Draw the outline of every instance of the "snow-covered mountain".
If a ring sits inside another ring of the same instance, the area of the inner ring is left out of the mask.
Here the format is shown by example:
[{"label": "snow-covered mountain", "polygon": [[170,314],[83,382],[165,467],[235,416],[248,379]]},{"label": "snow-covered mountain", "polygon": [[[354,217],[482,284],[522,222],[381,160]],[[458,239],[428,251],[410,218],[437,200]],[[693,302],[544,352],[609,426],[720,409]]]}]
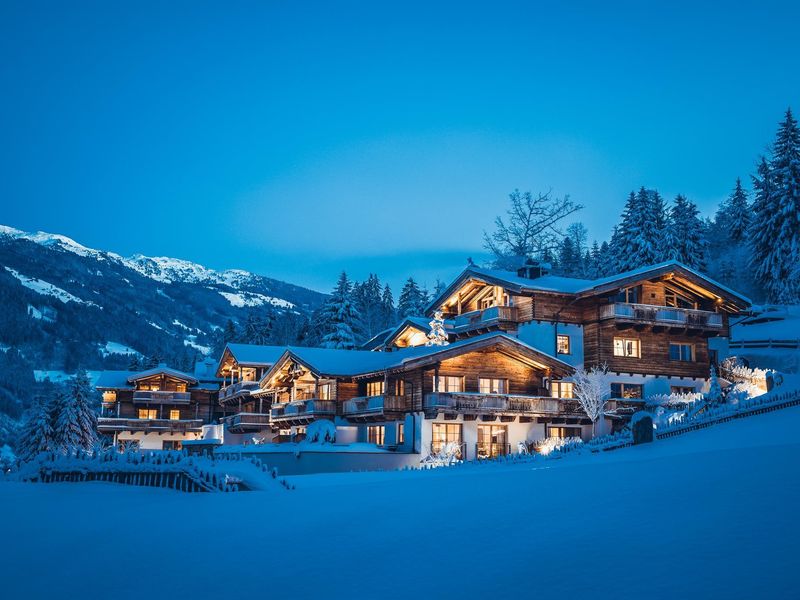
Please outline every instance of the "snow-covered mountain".
[{"label": "snow-covered mountain", "polygon": [[250,314],[289,312],[307,314],[324,300],[324,294],[243,270],[217,271],[183,259],[137,255],[126,257],[110,252],[87,247],[66,236],[42,232],[31,233],[0,225],[0,296],[3,307],[0,316],[0,348],[18,348],[40,368],[57,369],[74,367],[76,363],[95,368],[106,366],[116,357],[121,360],[126,353],[108,351],[120,347],[146,355],[175,356],[183,351],[205,353],[215,344],[214,332],[223,328],[229,319],[242,324]]}]

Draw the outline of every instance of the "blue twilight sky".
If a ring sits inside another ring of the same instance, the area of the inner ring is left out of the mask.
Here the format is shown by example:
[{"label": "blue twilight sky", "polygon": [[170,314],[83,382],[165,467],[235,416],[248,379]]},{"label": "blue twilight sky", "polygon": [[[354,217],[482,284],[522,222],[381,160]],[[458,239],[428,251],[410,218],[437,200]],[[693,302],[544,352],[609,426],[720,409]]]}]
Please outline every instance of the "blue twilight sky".
[{"label": "blue twilight sky", "polygon": [[507,194],[515,188],[567,193],[587,207],[580,216],[593,238],[606,239],[629,191],[646,184],[670,198],[682,191],[709,213],[740,176],[748,176],[789,104],[800,110],[798,3],[777,3],[628,2],[452,2],[49,2],[4,0],[0,6],[0,222],[22,229],[64,233],[87,245],[121,253],[177,256],[218,268],[243,268],[327,291],[342,268],[359,279],[373,270],[396,286],[410,273],[432,286],[436,277],[449,278],[463,267],[468,256],[481,257],[481,234],[505,208]]}]

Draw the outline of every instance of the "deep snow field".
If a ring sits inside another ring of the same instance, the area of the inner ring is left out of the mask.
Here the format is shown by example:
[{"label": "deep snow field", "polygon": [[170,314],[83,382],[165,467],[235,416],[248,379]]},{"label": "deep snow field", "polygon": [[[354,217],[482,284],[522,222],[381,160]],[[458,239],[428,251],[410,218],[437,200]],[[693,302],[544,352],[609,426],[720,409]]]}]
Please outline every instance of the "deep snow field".
[{"label": "deep snow field", "polygon": [[169,490],[120,486],[106,483],[48,484],[0,483],[0,589],[2,598],[268,598],[468,598],[798,598],[800,557],[800,411],[799,407],[735,421],[648,445],[602,454],[545,461],[545,465],[479,465],[425,472],[338,474],[293,477],[297,490],[222,494],[185,494]]}]

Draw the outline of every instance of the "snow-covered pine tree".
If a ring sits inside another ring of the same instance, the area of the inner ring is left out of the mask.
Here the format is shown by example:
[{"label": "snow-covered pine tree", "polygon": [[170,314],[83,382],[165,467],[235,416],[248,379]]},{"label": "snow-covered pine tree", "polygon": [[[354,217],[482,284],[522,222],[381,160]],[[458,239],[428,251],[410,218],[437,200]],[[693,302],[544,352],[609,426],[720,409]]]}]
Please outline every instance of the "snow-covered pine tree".
[{"label": "snow-covered pine tree", "polygon": [[558,272],[566,276],[576,277],[579,275],[580,259],[580,255],[576,253],[574,243],[571,237],[564,237],[561,241],[559,250],[558,263]]},{"label": "snow-covered pine tree", "polygon": [[381,293],[382,289],[378,276],[371,273],[366,281],[354,284],[352,293],[353,301],[360,316],[360,328],[363,333],[364,338],[369,339],[379,332],[387,328],[382,302]]},{"label": "snow-covered pine tree", "polygon": [[444,322],[443,313],[437,310],[434,315],[433,319],[429,323],[431,330],[427,335],[428,340],[426,343],[427,346],[444,346],[449,344],[448,336],[444,327]]},{"label": "snow-covered pine tree", "polygon": [[272,316],[268,313],[264,317],[252,314],[247,317],[244,328],[242,337],[244,342],[248,344],[261,345],[267,345],[271,342],[272,326]]},{"label": "snow-covered pine tree", "polygon": [[722,390],[717,375],[715,367],[713,365],[710,367],[709,386],[709,392],[707,393],[705,398],[708,403],[721,403],[723,399]]},{"label": "snow-covered pine tree", "polygon": [[736,242],[741,242],[745,239],[752,220],[752,214],[748,199],[747,193],[742,186],[741,179],[737,177],[736,184],[729,198],[722,204],[717,219],[721,211],[724,215],[724,222],[729,235],[732,240]]},{"label": "snow-covered pine tree", "polygon": [[427,302],[427,298],[416,282],[413,277],[409,277],[402,290],[399,299],[397,311],[399,319],[402,319],[408,316],[419,316],[423,314]]},{"label": "snow-covered pine tree", "polygon": [[696,205],[680,193],[676,198],[670,212],[670,252],[669,259],[676,260],[694,269],[705,270],[705,251],[706,247],[705,232],[705,227],[699,216],[699,211]]},{"label": "snow-covered pine tree", "polygon": [[588,259],[586,262],[586,276],[593,279],[600,277],[601,269],[600,265],[601,261],[601,253],[600,246],[596,240],[592,244],[590,251],[589,249]]},{"label": "snow-covered pine tree", "polygon": [[396,323],[397,317],[392,291],[388,283],[384,287],[381,299],[382,310],[384,318],[384,327],[387,328],[392,326]]},{"label": "snow-covered pine tree", "polygon": [[35,399],[33,404],[26,413],[21,427],[16,452],[20,459],[26,461],[31,459],[41,453],[54,450],[53,411],[54,398],[40,396]]},{"label": "snow-covered pine tree", "polygon": [[668,229],[668,218],[662,197],[658,192],[641,187],[638,193],[631,192],[624,208],[621,222],[612,239],[612,247],[617,271],[627,271],[666,260],[669,255],[669,242],[666,236]]},{"label": "snow-covered pine tree", "polygon": [[82,451],[87,452],[91,451],[96,442],[96,421],[97,417],[94,405],[93,393],[88,376],[85,370],[79,369],[67,385],[66,393],[61,397],[54,428],[54,444],[56,449],[62,452]]},{"label": "snow-covered pine tree", "polygon": [[793,303],[800,301],[800,270],[797,265],[800,260],[800,131],[790,109],[786,113],[784,121],[780,124],[770,161],[763,160],[754,179],[755,197],[753,206],[754,216],[750,234],[756,276],[767,292],[767,299],[772,302]]},{"label": "snow-covered pine tree", "polygon": [[356,345],[356,334],[358,327],[359,316],[351,297],[352,286],[345,272],[342,272],[335,288],[323,307],[320,326],[326,332],[322,338],[322,347],[338,349],[354,349]]}]

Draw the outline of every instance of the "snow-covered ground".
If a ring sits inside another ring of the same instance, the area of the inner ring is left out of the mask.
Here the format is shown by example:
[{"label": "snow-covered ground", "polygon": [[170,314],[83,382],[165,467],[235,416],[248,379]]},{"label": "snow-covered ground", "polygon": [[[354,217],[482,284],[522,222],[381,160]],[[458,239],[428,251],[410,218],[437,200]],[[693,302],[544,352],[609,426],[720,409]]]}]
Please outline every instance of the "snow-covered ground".
[{"label": "snow-covered ground", "polygon": [[283,598],[563,598],[798,598],[795,569],[800,555],[800,524],[793,514],[800,503],[800,411],[798,407],[735,421],[648,445],[601,454],[569,457],[540,464],[475,465],[430,471],[314,475],[290,478],[297,488],[280,496],[259,492],[189,495],[167,490],[99,484],[0,484],[0,540],[4,540],[0,574],[4,596],[29,598],[254,597]]},{"label": "snow-covered ground", "polygon": [[[39,294],[44,295],[52,296],[64,303],[71,302],[94,306],[99,306],[93,302],[83,300],[52,284],[42,280],[24,275],[6,266],[4,268],[24,286]],[[37,318],[42,318],[40,314]]]}]

